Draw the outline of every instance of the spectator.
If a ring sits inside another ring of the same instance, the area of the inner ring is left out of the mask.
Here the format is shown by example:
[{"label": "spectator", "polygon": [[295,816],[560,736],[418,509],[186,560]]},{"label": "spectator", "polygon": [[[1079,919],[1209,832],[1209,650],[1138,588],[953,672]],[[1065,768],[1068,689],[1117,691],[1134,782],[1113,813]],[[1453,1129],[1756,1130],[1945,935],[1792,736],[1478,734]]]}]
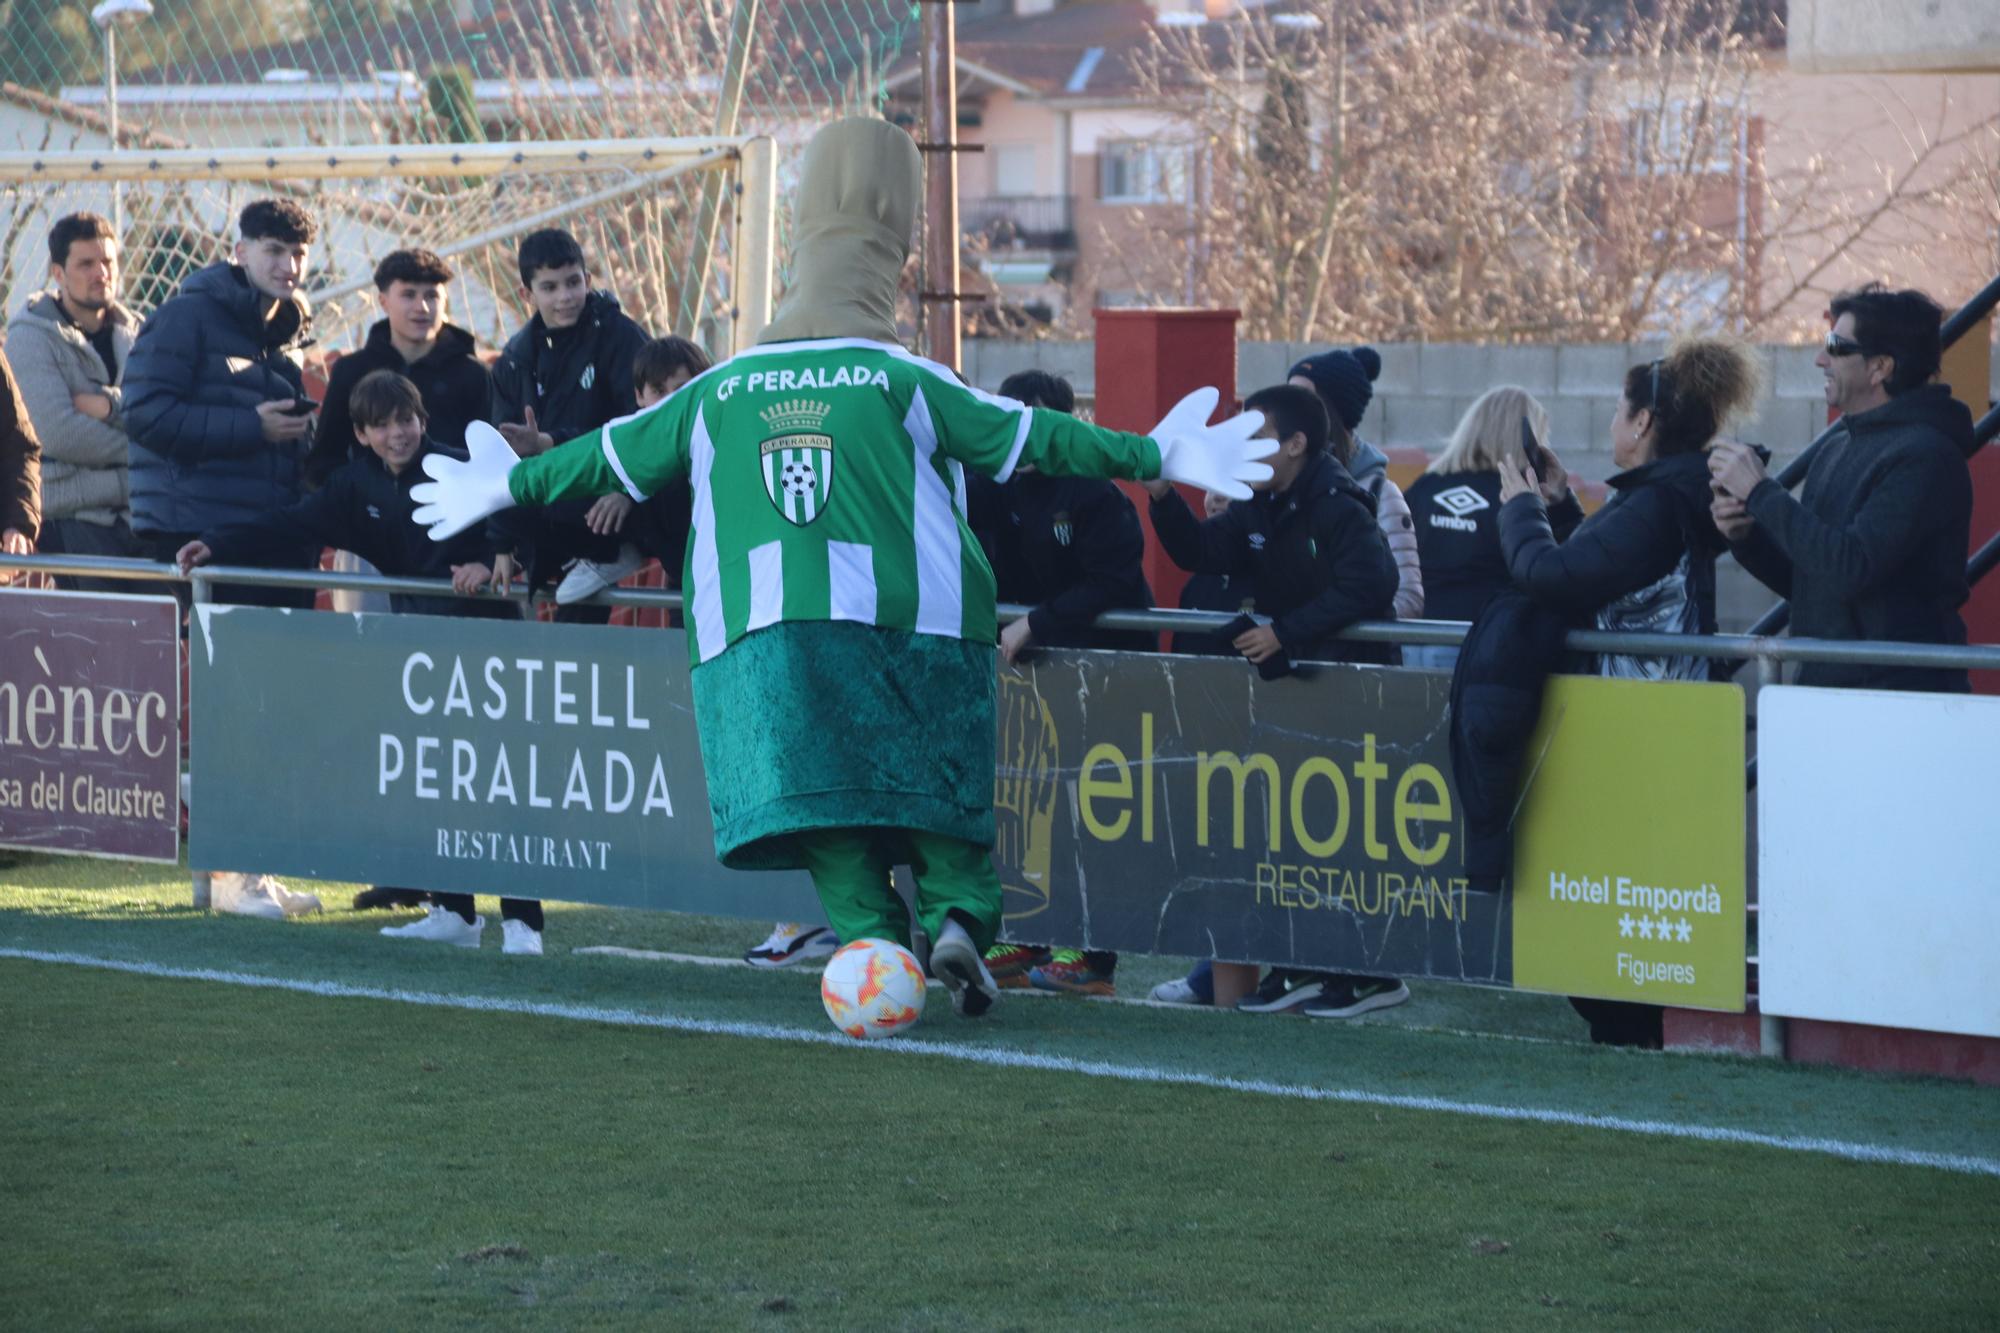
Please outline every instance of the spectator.
[{"label": "spectator", "polygon": [[[660,560],[667,586],[679,588],[692,516],[692,492],[685,482],[675,482],[641,505],[621,492],[600,497],[585,510],[584,525],[599,537],[617,537],[621,542],[616,560],[607,566],[587,559],[578,560],[556,589],[555,599],[560,606],[580,601],[610,587],[651,558]],[[686,338],[667,336],[647,342],[633,358],[632,374],[638,410],[649,408],[712,367],[712,361],[701,347]]]},{"label": "spectator", "polygon": [[1288,383],[1312,389],[1343,429],[1331,437],[1337,458],[1375,500],[1376,516],[1398,568],[1398,587],[1394,605],[1394,618],[1415,619],[1426,615],[1426,599],[1419,549],[1409,503],[1397,484],[1387,476],[1387,456],[1378,448],[1355,435],[1373,395],[1372,385],[1381,372],[1381,356],[1372,347],[1362,346],[1349,351],[1338,349],[1296,362],[1289,373]]},{"label": "spectator", "polygon": [[[592,291],[583,251],[573,236],[561,229],[543,229],[524,237],[517,255],[523,296],[533,312],[528,324],[509,340],[494,368],[492,416],[515,453],[527,458],[638,411],[632,363],[648,337],[608,291]],[[530,582],[538,586],[552,569],[573,560],[588,560],[600,567],[590,576],[608,588],[644,565],[636,550],[624,559],[617,536],[593,531],[586,519],[598,502],[577,500],[552,505],[509,521],[531,549]],[[609,621],[608,606],[559,606],[558,621],[603,624]]]},{"label": "spectator", "polygon": [[[133,534],[147,556],[167,563],[204,529],[257,518],[298,500],[314,405],[304,396],[301,360],[310,335],[310,307],[300,292],[318,225],[292,200],[252,201],[240,212],[234,258],[199,270],[153,312],[135,339],[124,378]],[[268,875],[231,872],[213,877],[213,902],[220,911],[271,918],[319,911],[317,896],[291,891]],[[214,589],[218,600],[256,606],[306,608],[314,603],[313,591],[224,585]],[[317,565],[321,549],[301,541],[271,563],[300,570]],[[185,586],[173,585],[176,597],[187,598]]]},{"label": "spectator", "polygon": [[[1375,518],[1373,497],[1348,474],[1329,438],[1348,438],[1313,391],[1288,383],[1251,394],[1244,407],[1265,413],[1264,435],[1281,441],[1270,480],[1253,487],[1257,495],[1198,523],[1170,484],[1149,482],[1154,528],[1171,559],[1190,572],[1246,576],[1247,605],[1271,619],[1239,634],[1231,645],[1251,662],[1262,664],[1273,658],[1382,661],[1386,654],[1374,646],[1342,643],[1336,635],[1357,620],[1388,617],[1398,585],[1397,567]],[[1276,1012],[1301,1006],[1313,1017],[1350,1017],[1408,1000],[1408,989],[1397,979],[1274,969],[1254,993],[1243,994],[1256,973],[1242,964],[1217,964],[1211,965],[1215,1002],[1254,1012]],[[1194,995],[1199,970],[1188,979],[1188,998]]]},{"label": "spectator", "polygon": [[[1966,458],[1974,446],[1971,413],[1934,380],[1941,360],[1941,308],[1921,291],[1891,291],[1873,284],[1834,299],[1834,324],[1818,357],[1829,407],[1840,414],[1840,431],[1818,452],[1797,500],[1769,477],[1753,449],[1737,443],[1719,444],[1710,456],[1714,517],[1744,568],[1791,602],[1791,631],[1799,637],[1963,644],[1967,635],[1959,610],[1969,595],[1964,569],[1970,529],[1971,486]],[[1964,692],[1970,687],[1964,670],[1808,662],[1797,670],[1800,685]]]},{"label": "spectator", "polygon": [[[310,331],[309,307],[300,292],[317,227],[312,217],[292,201],[267,199],[250,203],[241,212],[235,257],[198,270],[148,320],[134,342],[125,379],[125,416],[129,434],[132,529],[151,557],[166,562],[203,531],[260,518],[299,499],[313,405],[304,395],[300,356]],[[314,602],[311,590],[223,587],[218,597],[243,604],[305,608]],[[302,541],[270,561],[281,568],[316,566],[320,549]]]},{"label": "spectator", "polygon": [[384,316],[370,327],[362,347],[341,357],[332,368],[313,446],[307,461],[307,482],[315,488],[349,459],[368,456],[350,415],[348,398],[361,379],[379,370],[391,370],[408,378],[422,393],[430,437],[452,449],[463,449],[466,425],[486,418],[492,404],[493,378],[477,355],[475,339],[469,331],[448,321],[448,286],[456,276],[447,261],[429,250],[398,250],[384,257],[373,272],[378,304]]},{"label": "spectator", "polygon": [[[1703,451],[1727,421],[1749,407],[1758,392],[1760,373],[1747,347],[1723,337],[1681,339],[1663,359],[1630,369],[1611,429],[1614,461],[1623,470],[1609,480],[1613,497],[1597,512],[1584,520],[1559,460],[1544,448],[1545,474],[1534,479],[1523,462],[1502,458],[1499,527],[1502,549],[1515,584],[1537,601],[1599,630],[1705,634],[1715,629],[1715,559],[1725,546],[1709,514],[1709,473]],[[1596,674],[1641,679],[1708,679],[1708,661],[1702,658],[1606,654],[1597,659]]]},{"label": "spectator", "polygon": [[[9,327],[9,350],[20,393],[42,445],[43,525],[37,545],[42,553],[131,558],[143,554],[130,529],[128,437],[124,425],[122,380],[140,320],[118,301],[118,245],[107,219],[83,212],[59,219],[48,235],[52,289],[33,295]],[[64,577],[58,586],[87,591],[132,593],[138,588],[124,580]]]},{"label": "spectator", "polygon": [[[1523,389],[1502,386],[1487,392],[1464,413],[1446,448],[1408,492],[1425,580],[1425,613],[1432,619],[1474,621],[1494,596],[1511,585],[1498,534],[1500,462],[1522,456],[1521,422],[1529,421],[1538,440],[1547,439],[1549,418],[1545,408]],[[1460,653],[1456,646],[1403,646],[1404,664],[1449,671]]]},{"label": "spectator", "polygon": [[[1170,483],[1148,482],[1154,528],[1171,559],[1189,572],[1242,577],[1246,603],[1271,620],[1239,635],[1231,646],[1255,664],[1284,654],[1295,660],[1382,661],[1379,646],[1340,642],[1337,633],[1358,620],[1388,615],[1396,586],[1396,567],[1373,521],[1373,500],[1338,460],[1328,441],[1336,432],[1316,395],[1285,384],[1257,392],[1244,406],[1265,412],[1267,437],[1283,441],[1271,461],[1274,474],[1250,501],[1231,505],[1213,518],[1197,521]],[[1356,521],[1369,519],[1366,531]]]},{"label": "spectator", "polygon": [[[307,486],[317,489],[338,466],[360,454],[347,402],[354,386],[366,375],[385,368],[405,375],[420,387],[430,418],[429,434],[453,448],[463,448],[465,425],[486,418],[491,402],[491,376],[477,354],[473,335],[446,320],[448,285],[455,275],[444,259],[427,250],[398,250],[383,258],[373,276],[383,317],[371,327],[362,347],[339,358],[332,367],[306,472]],[[335,589],[331,598],[335,611],[384,613],[391,600],[378,593]],[[336,551],[332,568],[339,572],[376,573],[350,551]]]},{"label": "spectator", "polygon": [[[975,475],[968,478],[970,523],[994,567],[998,600],[1033,605],[1032,613],[1007,625],[1000,634],[1000,656],[1011,664],[1031,647],[1107,649],[1148,652],[1157,650],[1156,634],[1095,629],[1096,615],[1114,608],[1149,608],[1153,599],[1142,569],[1145,542],[1136,511],[1123,492],[1109,480],[1051,476],[1025,466],[1003,484]],[[1049,949],[1031,944],[1000,943],[986,954],[987,967],[999,984],[1092,995],[1115,995],[1116,953],[1102,950]],[[1007,378],[999,394],[1032,406],[1073,415],[1075,394],[1065,378],[1031,370]]]},{"label": "spectator", "polygon": [[[348,399],[352,430],[369,452],[339,465],[319,490],[299,502],[251,520],[218,527],[185,544],[174,557],[184,573],[209,562],[254,564],[282,558],[299,536],[358,553],[385,574],[402,577],[450,577],[461,594],[506,585],[508,556],[498,553],[500,538],[485,525],[438,544],[412,518],[411,488],[424,479],[421,457],[437,451],[459,454],[427,436],[425,402],[416,383],[392,370],[381,370],[361,379]],[[407,925],[384,928],[384,935],[478,947],[484,921],[474,915],[472,895],[439,895],[427,916]],[[518,620],[519,608],[511,602],[397,594],[391,601],[396,612]],[[503,898],[503,947],[507,953],[541,954],[542,917],[539,902]]]},{"label": "spectator", "polygon": [[33,554],[41,523],[40,478],[41,448],[4,352],[0,352],[0,554],[23,555]]}]

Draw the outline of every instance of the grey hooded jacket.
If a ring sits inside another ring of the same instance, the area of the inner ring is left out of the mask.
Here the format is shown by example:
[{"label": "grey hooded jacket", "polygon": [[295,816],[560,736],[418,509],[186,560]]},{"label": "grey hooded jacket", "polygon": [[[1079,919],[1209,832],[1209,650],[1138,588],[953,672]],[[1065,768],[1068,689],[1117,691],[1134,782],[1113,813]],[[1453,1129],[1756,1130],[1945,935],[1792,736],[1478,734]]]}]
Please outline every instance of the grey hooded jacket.
[{"label": "grey hooded jacket", "polygon": [[[64,315],[55,292],[41,292],[9,323],[7,351],[22,398],[42,445],[42,499],[45,521],[76,519],[107,526],[129,516],[129,440],[124,422],[122,379],[141,320],[127,308],[114,302],[109,311],[118,373],[111,374],[83,331]],[[105,394],[112,403],[110,420],[101,422],[76,408],[73,396],[85,393]]]}]

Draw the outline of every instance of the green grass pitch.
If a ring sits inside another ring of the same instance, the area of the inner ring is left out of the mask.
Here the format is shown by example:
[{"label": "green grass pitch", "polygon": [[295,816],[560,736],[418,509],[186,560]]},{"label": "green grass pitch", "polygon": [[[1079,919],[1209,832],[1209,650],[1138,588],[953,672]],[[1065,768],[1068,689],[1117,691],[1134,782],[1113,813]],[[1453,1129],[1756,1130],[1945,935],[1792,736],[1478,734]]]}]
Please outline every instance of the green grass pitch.
[{"label": "green grass pitch", "polygon": [[[319,886],[333,911],[307,921],[271,924],[192,912],[182,875],[149,867],[16,856],[0,875],[0,1328],[305,1328],[716,1327],[928,1329],[1303,1327],[1993,1327],[2000,1324],[2000,1176],[1497,1115],[1522,1109],[1989,1161],[2000,1156],[2000,1097],[1993,1089],[1719,1058],[1593,1050],[1560,1000],[1426,985],[1411,1004],[1353,1025],[1009,996],[987,1023],[954,1020],[939,993],[918,1036],[944,1054],[832,1043],[810,977],[572,952],[602,944],[730,957],[761,936],[758,923],[552,906],[544,959],[503,958],[494,921],[478,953],[380,940],[385,915],[347,913],[342,886]],[[323,995],[34,960],[24,953],[431,996],[441,1005]],[[1157,1079],[1234,1079],[1376,1100],[1320,1100]],[[1173,962],[1130,958],[1120,988],[1139,994]],[[646,1024],[743,1024],[742,1036]],[[581,1006],[623,1011],[632,1021],[582,1021]],[[454,1006],[545,1005],[539,1014]]]}]

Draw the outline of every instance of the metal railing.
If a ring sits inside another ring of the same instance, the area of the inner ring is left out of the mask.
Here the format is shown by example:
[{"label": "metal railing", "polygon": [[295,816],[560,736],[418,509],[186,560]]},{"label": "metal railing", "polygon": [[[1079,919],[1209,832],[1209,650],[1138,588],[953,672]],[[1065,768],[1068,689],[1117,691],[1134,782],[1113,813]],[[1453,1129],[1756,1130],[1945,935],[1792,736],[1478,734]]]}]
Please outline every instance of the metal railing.
[{"label": "metal railing", "polygon": [[[1565,641],[1572,651],[1757,661],[1767,682],[1780,662],[1848,663],[1936,669],[2000,670],[2000,645],[1958,645],[1807,639],[1755,634],[1682,635],[1670,633],[1573,630]],[[109,557],[0,555],[0,568],[57,576],[119,579],[150,583],[192,583],[195,602],[211,602],[215,584],[346,591],[457,598],[448,580],[407,578],[327,570],[284,570],[210,565],[184,576],[171,564]],[[1470,627],[1466,621],[1359,621],[1337,636],[1351,642],[1448,646],[1459,645]],[[1104,612],[1096,620],[1098,628],[1150,632],[1207,632],[1222,629],[1237,619],[1235,613],[1155,608]],[[613,588],[586,600],[589,604],[679,611],[684,594],[671,590]],[[1026,616],[1031,607],[1003,603],[998,609],[1003,623]],[[523,587],[503,598],[528,606],[532,600]],[[531,598],[536,605],[553,599],[546,589]],[[502,600],[497,594],[480,594],[479,600]]]}]

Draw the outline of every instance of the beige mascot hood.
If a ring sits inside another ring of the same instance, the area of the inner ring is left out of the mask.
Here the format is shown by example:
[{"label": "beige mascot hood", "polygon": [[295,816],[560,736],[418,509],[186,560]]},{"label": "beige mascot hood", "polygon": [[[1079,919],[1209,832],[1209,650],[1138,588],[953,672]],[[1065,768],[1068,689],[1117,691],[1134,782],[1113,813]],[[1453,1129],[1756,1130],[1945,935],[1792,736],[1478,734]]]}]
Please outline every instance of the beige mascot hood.
[{"label": "beige mascot hood", "polygon": [[898,343],[895,315],[896,298],[921,197],[922,171],[919,152],[907,131],[877,118],[848,118],[819,130],[807,147],[795,207],[794,281],[772,322],[758,335],[760,344],[847,337]]}]

